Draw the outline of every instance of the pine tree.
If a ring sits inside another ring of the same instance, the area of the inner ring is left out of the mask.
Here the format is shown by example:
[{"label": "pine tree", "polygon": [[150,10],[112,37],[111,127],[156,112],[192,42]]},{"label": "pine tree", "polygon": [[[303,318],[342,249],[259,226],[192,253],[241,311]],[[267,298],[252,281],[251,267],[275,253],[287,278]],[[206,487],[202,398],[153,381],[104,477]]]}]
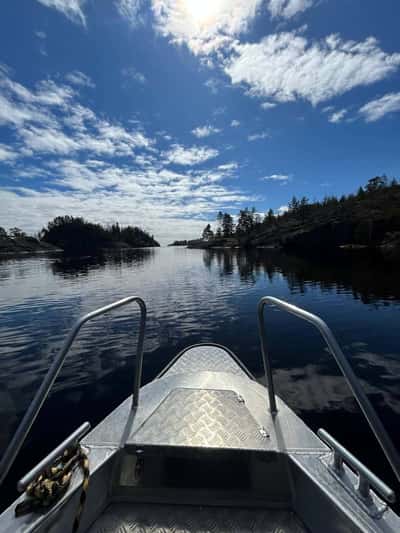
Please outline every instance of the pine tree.
[{"label": "pine tree", "polygon": [[222,224],[222,228],[223,236],[226,238],[230,237],[233,233],[233,227],[234,225],[232,216],[228,213],[224,213],[223,216]]}]

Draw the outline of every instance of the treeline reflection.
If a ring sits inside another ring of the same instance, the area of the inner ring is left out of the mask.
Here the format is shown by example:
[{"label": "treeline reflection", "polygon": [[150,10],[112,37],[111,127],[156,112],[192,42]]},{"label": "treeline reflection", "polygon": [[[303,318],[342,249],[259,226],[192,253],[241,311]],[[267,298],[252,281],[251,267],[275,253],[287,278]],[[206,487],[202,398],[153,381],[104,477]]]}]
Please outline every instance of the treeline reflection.
[{"label": "treeline reflection", "polygon": [[299,293],[305,294],[310,287],[317,286],[323,291],[335,291],[339,293],[347,293],[367,304],[386,305],[400,302],[400,281],[396,265],[378,255],[365,252],[339,252],[321,256],[305,257],[290,255],[274,249],[243,250],[239,249],[210,249],[204,251],[203,260],[206,268],[217,268],[221,275],[231,275],[236,271],[244,283],[255,284],[261,275],[266,275],[271,283],[278,275],[285,279],[292,294]]},{"label": "treeline reflection", "polygon": [[117,269],[125,266],[139,267],[154,258],[155,251],[151,248],[140,248],[120,251],[121,252],[105,253],[100,255],[79,257],[60,256],[56,257],[50,265],[53,274],[66,278],[70,278],[90,275],[93,271],[103,269],[107,266]]}]

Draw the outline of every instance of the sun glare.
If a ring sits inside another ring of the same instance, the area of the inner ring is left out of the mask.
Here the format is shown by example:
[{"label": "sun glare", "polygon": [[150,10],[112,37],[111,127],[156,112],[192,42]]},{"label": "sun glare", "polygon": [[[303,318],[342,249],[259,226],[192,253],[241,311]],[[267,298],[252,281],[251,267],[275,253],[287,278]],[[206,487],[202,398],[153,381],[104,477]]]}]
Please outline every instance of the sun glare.
[{"label": "sun glare", "polygon": [[215,18],[218,7],[218,0],[183,0],[184,8],[185,10],[195,22],[201,25],[207,25],[213,22]]}]

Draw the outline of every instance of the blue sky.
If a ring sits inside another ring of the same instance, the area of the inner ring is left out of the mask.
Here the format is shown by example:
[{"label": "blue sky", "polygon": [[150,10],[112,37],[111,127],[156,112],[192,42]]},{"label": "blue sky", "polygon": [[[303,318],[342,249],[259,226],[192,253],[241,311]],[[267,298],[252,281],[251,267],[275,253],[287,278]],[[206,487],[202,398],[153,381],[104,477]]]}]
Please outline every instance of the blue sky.
[{"label": "blue sky", "polygon": [[133,0],[2,0],[0,24],[0,227],[18,226],[30,232],[38,231],[48,220],[60,214],[82,215],[93,221],[141,225],[165,243],[176,238],[195,238],[220,209],[235,213],[242,207],[254,205],[259,212],[283,210],[293,195],[319,199],[326,195],[352,192],[376,174],[399,177],[400,75],[400,45],[398,31],[400,4],[395,0]]}]

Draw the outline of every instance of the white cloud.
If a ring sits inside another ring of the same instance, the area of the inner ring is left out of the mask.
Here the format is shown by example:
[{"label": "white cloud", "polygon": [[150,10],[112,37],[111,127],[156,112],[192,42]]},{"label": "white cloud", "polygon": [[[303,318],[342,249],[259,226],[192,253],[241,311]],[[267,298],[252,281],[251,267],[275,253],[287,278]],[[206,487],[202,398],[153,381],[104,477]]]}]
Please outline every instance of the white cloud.
[{"label": "white cloud", "polygon": [[232,120],[230,125],[232,126],[230,127],[239,127],[240,125],[240,121],[239,121],[235,119],[233,120]]},{"label": "white cloud", "polygon": [[47,56],[46,43],[47,34],[43,31],[34,31],[35,35],[39,40],[39,51],[43,56]]},{"label": "white cloud", "polygon": [[90,78],[90,77],[80,71],[76,70],[67,74],[65,77],[68,82],[79,87],[86,87],[93,88],[96,86],[93,82]]},{"label": "white cloud", "polygon": [[53,8],[59,11],[72,21],[76,23],[79,23],[85,26],[86,24],[86,20],[82,8],[86,1],[87,0],[37,0],[38,2],[47,7]]},{"label": "white cloud", "polygon": [[248,141],[252,142],[253,141],[260,140],[268,138],[270,138],[270,134],[268,132],[264,131],[262,132],[248,135]]},{"label": "white cloud", "polygon": [[168,163],[173,163],[179,165],[183,165],[190,166],[199,164],[216,157],[219,153],[218,150],[207,147],[203,147],[195,146],[188,148],[178,144],[174,144],[169,151],[165,152],[164,155]]},{"label": "white cloud", "polygon": [[16,159],[17,155],[13,149],[8,146],[4,144],[0,143],[0,162],[10,161]]},{"label": "white cloud", "polygon": [[297,14],[304,11],[312,6],[315,0],[268,0],[268,9],[270,12],[272,18],[278,18],[278,17],[287,19],[291,18]]},{"label": "white cloud", "polygon": [[275,211],[277,215],[282,215],[288,211],[289,209],[288,205],[282,205]]},{"label": "white cloud", "polygon": [[152,0],[152,7],[157,30],[164,36],[170,37],[172,41],[178,44],[186,44],[194,54],[209,54],[222,47],[226,47],[232,42],[232,38],[247,30],[264,0]]},{"label": "white cloud", "polygon": [[32,125],[19,129],[19,136],[23,141],[26,148],[31,152],[35,152],[59,154],[66,154],[78,150],[78,145],[76,141],[58,129],[48,127],[46,128],[31,126]]},{"label": "white cloud", "polygon": [[143,0],[116,0],[116,6],[118,11],[121,16],[127,20],[132,27],[135,27],[143,22],[143,18],[141,12],[142,7],[144,3]]},{"label": "white cloud", "polygon": [[268,36],[258,43],[234,44],[235,53],[225,61],[225,71],[230,77],[233,84],[248,84],[248,92],[251,96],[272,98],[276,102],[287,102],[302,99],[308,100],[314,105],[342,94],[356,87],[371,84],[387,77],[396,71],[400,64],[400,54],[387,54],[379,48],[377,40],[371,37],[362,42],[344,41],[337,35],[331,35],[319,42],[311,42],[294,32],[287,32]]},{"label": "white cloud", "polygon": [[125,67],[127,68],[123,68],[121,72],[123,77],[129,80],[139,83],[143,85],[147,83],[147,80],[143,73],[140,72],[133,67]]},{"label": "white cloud", "polygon": [[204,84],[213,94],[217,94],[219,90],[219,88],[221,84],[219,80],[215,78],[209,78]]},{"label": "white cloud", "polygon": [[232,163],[223,164],[218,166],[219,171],[220,170],[227,171],[232,171],[237,169],[239,165],[235,162],[230,162]]},{"label": "white cloud", "polygon": [[291,180],[291,176],[283,174],[271,174],[273,175],[266,176],[262,178],[260,178],[264,181],[269,181],[286,182]]},{"label": "white cloud", "polygon": [[[77,102],[78,95],[77,90],[67,85],[58,85],[51,79],[37,83],[36,90],[30,90],[14,81],[5,69],[0,70],[0,124],[11,125],[17,138],[22,144],[21,150],[24,154],[45,153],[67,155],[78,151],[111,156],[132,156],[136,148],[152,150],[154,141],[145,136],[139,127],[128,129],[117,123],[112,123],[99,117],[91,110]],[[70,82],[87,84],[91,80],[81,73],[75,71],[67,76]]]},{"label": "white cloud", "polygon": [[276,107],[277,104],[272,102],[264,102],[262,103],[261,104],[261,108],[265,110],[271,109],[275,107]]},{"label": "white cloud", "polygon": [[[0,158],[5,164],[12,163],[7,171],[10,182],[15,178],[15,186],[0,188],[3,225],[23,227],[26,231],[35,231],[55,216],[66,213],[105,223],[116,221],[139,225],[159,236],[164,235],[166,241],[176,238],[178,226],[180,234],[186,234],[212,216],[220,210],[232,210],[255,200],[253,196],[231,186],[238,166],[235,160],[213,164],[213,158],[219,155],[218,150],[205,146],[185,146],[175,143],[160,153],[154,140],[147,136],[140,122],[124,124],[107,119],[80,103],[79,91],[64,84],[58,85],[50,79],[29,88],[17,83],[11,76],[10,69],[0,68],[0,120],[15,141],[12,146],[0,145]],[[163,130],[163,142],[171,143],[171,136]],[[180,165],[184,170],[174,171],[168,164]],[[37,182],[32,177],[40,178],[41,190],[35,190]]]},{"label": "white cloud", "polygon": [[382,118],[387,114],[389,114],[400,111],[400,92],[395,93],[390,93],[369,102],[360,108],[359,112],[364,118],[366,122],[373,122],[378,120]]},{"label": "white cloud", "polygon": [[222,106],[214,109],[213,114],[214,116],[218,116],[222,115],[226,113],[227,109],[227,108]]},{"label": "white cloud", "polygon": [[221,130],[211,125],[204,125],[206,126],[196,127],[196,128],[192,130],[192,134],[198,138],[204,138],[209,136],[215,134],[219,133]]},{"label": "white cloud", "polygon": [[336,111],[331,114],[328,120],[332,123],[338,123],[342,121],[345,116],[348,112],[346,109],[343,109]]},{"label": "white cloud", "polygon": [[32,102],[41,104],[46,106],[67,107],[76,95],[75,90],[67,86],[57,85],[53,80],[45,80],[38,83],[36,93],[33,97]]}]

